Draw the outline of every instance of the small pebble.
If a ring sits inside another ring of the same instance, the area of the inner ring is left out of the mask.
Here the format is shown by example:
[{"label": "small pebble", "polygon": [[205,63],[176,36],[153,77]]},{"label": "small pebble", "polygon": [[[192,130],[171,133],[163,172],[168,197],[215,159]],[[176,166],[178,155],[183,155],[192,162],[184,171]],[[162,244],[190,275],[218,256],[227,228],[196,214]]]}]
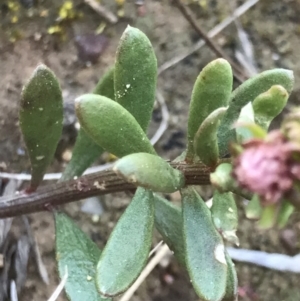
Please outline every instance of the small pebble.
[{"label": "small pebble", "polygon": [[75,37],[75,44],[77,48],[78,54],[78,58],[82,61],[87,63],[88,62],[95,64],[97,62],[99,57],[104,51],[108,45],[109,40],[106,36],[102,34],[98,35],[90,34],[87,34],[83,35],[79,35]]}]

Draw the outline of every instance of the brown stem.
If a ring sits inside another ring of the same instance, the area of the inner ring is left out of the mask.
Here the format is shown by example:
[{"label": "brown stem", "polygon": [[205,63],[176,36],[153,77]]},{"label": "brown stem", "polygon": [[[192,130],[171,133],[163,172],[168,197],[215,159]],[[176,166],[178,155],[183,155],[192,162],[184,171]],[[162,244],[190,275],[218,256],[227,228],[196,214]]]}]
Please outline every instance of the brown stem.
[{"label": "brown stem", "polygon": [[218,57],[221,57],[225,59],[229,62],[233,69],[234,76],[241,84],[247,77],[243,71],[218,45],[214,43],[212,39],[201,29],[195,20],[187,6],[181,3],[181,0],[174,0],[175,3],[182,14],[185,18],[191,25],[198,34],[206,43]]},{"label": "brown stem", "polygon": [[[62,182],[42,187],[35,192],[30,194],[22,194],[5,197],[0,198],[0,218],[5,218],[42,211],[47,210],[47,208],[72,202],[89,197],[111,193],[131,190],[136,188],[134,185],[127,182],[110,170],[91,174],[70,181]],[[171,163],[172,166],[182,171],[185,177],[186,185],[203,185],[210,184],[209,174],[211,172],[209,168],[202,164],[189,164],[182,162],[178,163]]]}]

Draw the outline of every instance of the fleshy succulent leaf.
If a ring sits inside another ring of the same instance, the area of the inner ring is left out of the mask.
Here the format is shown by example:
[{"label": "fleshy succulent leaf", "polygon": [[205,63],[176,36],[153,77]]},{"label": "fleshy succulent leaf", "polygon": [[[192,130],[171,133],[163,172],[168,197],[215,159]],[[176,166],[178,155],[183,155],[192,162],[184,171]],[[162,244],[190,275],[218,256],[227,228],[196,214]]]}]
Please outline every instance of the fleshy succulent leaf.
[{"label": "fleshy succulent leaf", "polygon": [[182,195],[183,233],[186,258],[185,257],[186,265],[193,286],[196,292],[201,299],[207,301],[220,301],[225,294],[227,274],[227,265],[225,257],[225,250],[222,238],[214,226],[209,208],[193,188],[189,187],[181,190]]},{"label": "fleshy succulent leaf", "polygon": [[226,291],[222,301],[237,301],[238,295],[238,281],[237,274],[235,268],[235,266],[230,257],[227,251],[225,251],[225,256],[227,264],[227,274],[226,287]]},{"label": "fleshy succulent leaf", "polygon": [[262,229],[269,229],[275,226],[276,224],[279,209],[278,204],[272,204],[263,207],[261,216],[259,221],[258,222],[258,226]]},{"label": "fleshy succulent leaf", "polygon": [[121,176],[127,181],[135,185],[150,189],[157,192],[170,193],[174,192],[178,190],[184,186],[185,180],[183,175],[181,171],[174,169],[171,165],[161,158],[156,155],[145,153],[135,153],[126,156],[117,161],[113,169],[117,174]]},{"label": "fleshy succulent leaf", "polygon": [[226,192],[230,191],[231,187],[236,185],[235,182],[232,177],[232,172],[233,168],[231,164],[229,163],[223,163],[218,166],[214,172],[210,174],[210,180],[213,185],[221,192]]},{"label": "fleshy succulent leaf", "polygon": [[295,207],[290,203],[286,200],[283,200],[281,203],[280,209],[278,214],[277,223],[278,228],[280,229],[286,226],[287,222],[288,222],[290,217],[293,213],[295,211]]},{"label": "fleshy succulent leaf", "polygon": [[224,117],[221,122],[218,133],[219,143],[219,149],[221,157],[225,156],[229,154],[229,144],[235,140],[235,130],[231,128],[236,121],[239,115],[240,111],[249,101],[252,101],[260,94],[265,92],[275,85],[280,85],[284,87],[289,94],[292,91],[294,80],[293,72],[289,70],[283,69],[275,69],[271,70],[265,71],[251,78],[246,81],[235,90],[233,92],[230,98],[229,107]]},{"label": "fleshy succulent leaf", "polygon": [[204,68],[200,73],[195,83],[192,94],[188,119],[188,142],[186,159],[189,161],[194,161],[194,141],[195,135],[200,126],[207,116],[215,110],[221,107],[227,107],[232,89],[233,76],[230,64],[225,59],[216,59],[204,67]]},{"label": "fleshy succulent leaf", "polygon": [[121,217],[114,229],[102,253],[97,266],[96,277],[96,282],[99,292],[105,296],[115,296],[125,291],[136,279],[139,275],[147,261],[151,245],[154,222],[154,208],[153,195],[150,191],[140,187],[137,190],[133,199]]},{"label": "fleshy succulent leaf", "polygon": [[253,102],[253,106],[255,117],[255,123],[256,123],[266,130],[268,130],[270,124],[273,119],[283,110],[287,103],[288,99],[288,93],[285,88],[279,85],[273,85],[268,91],[261,94],[256,97]]},{"label": "fleshy succulent leaf", "polygon": [[[77,137],[74,148],[72,153],[72,157],[66,168],[63,173],[62,177],[60,181],[68,180],[72,179],[77,176],[81,176],[86,169],[104,152],[103,148],[98,145],[92,138],[88,136],[82,128],[80,128]],[[114,69],[112,66],[101,78],[98,83],[93,92],[95,94],[105,96],[113,100],[114,98]]]},{"label": "fleshy succulent leaf", "polygon": [[105,96],[113,100],[115,100],[114,87],[114,75],[115,67],[113,66],[108,69],[100,79],[97,84],[93,91],[93,95],[94,94]]},{"label": "fleshy succulent leaf", "polygon": [[118,157],[122,157],[131,153],[142,152],[156,154],[149,140],[144,132],[133,116],[125,109],[122,106],[106,97],[92,94],[86,94],[76,99],[76,113],[81,125],[87,134],[99,145],[104,149]]},{"label": "fleshy succulent leaf", "polygon": [[258,220],[261,216],[262,210],[262,205],[261,207],[259,196],[256,194],[255,193],[247,205],[245,209],[245,213],[247,218],[252,219]]},{"label": "fleshy succulent leaf", "polygon": [[65,169],[60,180],[61,181],[65,181],[73,179],[75,177],[81,176],[84,172],[96,159],[98,157],[102,154],[104,150],[89,137],[82,128],[80,128],[76,140],[74,148],[72,153],[72,157]]},{"label": "fleshy succulent leaf", "polygon": [[236,235],[238,224],[238,215],[236,203],[232,193],[231,192],[225,193],[220,193],[216,190],[213,196],[213,205],[211,209],[212,219],[216,228],[223,237],[226,240],[239,246],[239,241]]},{"label": "fleshy succulent leaf", "polygon": [[157,62],[155,54],[151,44],[147,36],[138,29],[128,26],[121,37],[116,56],[114,81],[115,91],[115,100],[132,114],[140,125],[142,129],[146,132],[151,119],[155,97],[157,70]]},{"label": "fleshy succulent leaf", "polygon": [[194,152],[204,164],[210,167],[214,167],[217,165],[219,158],[219,153],[217,137],[217,133],[220,122],[226,112],[227,108],[222,107],[215,110],[205,118],[195,135],[194,142]]},{"label": "fleshy succulent leaf", "polygon": [[249,129],[238,125],[245,124],[250,124],[255,122],[253,106],[252,107],[252,102],[250,102],[242,108],[237,121],[236,126],[236,135],[237,141],[238,143],[242,143],[249,139],[253,137],[253,136]]},{"label": "fleshy succulent leaf", "polygon": [[94,242],[67,216],[63,213],[56,212],[55,215],[56,239],[56,257],[60,278],[62,278],[67,270],[68,276],[65,288],[66,293],[70,301],[108,301],[112,299],[102,298],[98,292],[95,281],[95,273],[97,262],[100,256],[101,252]]},{"label": "fleshy succulent leaf", "polygon": [[156,228],[163,238],[164,241],[173,252],[176,258],[182,266],[185,266],[185,254],[183,242],[182,223],[182,217],[181,208],[171,203],[162,197],[154,193],[155,213],[155,226]]},{"label": "fleshy succulent leaf", "polygon": [[267,135],[267,133],[262,127],[255,123],[254,123],[241,122],[236,125],[236,128],[240,130],[240,133],[243,132],[243,137],[239,140],[245,141],[249,139],[256,138],[260,139],[264,139]]},{"label": "fleshy succulent leaf", "polygon": [[31,184],[29,190],[33,191],[38,187],[42,180],[48,166],[52,160],[58,143],[62,133],[63,111],[63,107],[62,92],[56,77],[52,71],[44,65],[39,65],[34,72],[32,76],[22,91],[19,117],[20,119],[20,125],[23,136],[28,152],[31,163],[32,175]]}]

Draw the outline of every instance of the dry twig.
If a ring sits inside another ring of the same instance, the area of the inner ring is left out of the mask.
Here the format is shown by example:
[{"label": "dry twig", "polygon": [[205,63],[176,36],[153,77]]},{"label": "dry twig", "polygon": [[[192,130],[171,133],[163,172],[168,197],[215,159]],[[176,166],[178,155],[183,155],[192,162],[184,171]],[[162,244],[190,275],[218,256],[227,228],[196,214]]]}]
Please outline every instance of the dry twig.
[{"label": "dry twig", "polygon": [[102,17],[106,19],[109,23],[113,24],[117,23],[118,19],[116,15],[114,15],[111,11],[107,10],[104,6],[94,0],[84,0],[85,3],[89,6]]},{"label": "dry twig", "polygon": [[[117,192],[132,190],[136,188],[133,184],[127,182],[111,170],[90,174],[70,181],[62,182],[42,187],[35,192],[30,194],[21,194],[10,196],[0,198],[0,218],[4,218],[42,211],[51,209],[54,206],[60,205],[93,196]],[[210,176],[210,169],[202,163],[196,164],[187,164],[183,162],[172,162],[170,163],[173,167],[182,171],[185,177],[185,181],[186,185],[205,185],[210,183],[209,174]]]},{"label": "dry twig", "polygon": [[210,37],[205,33],[197,23],[191,13],[187,6],[182,4],[180,0],[174,0],[174,1],[178,7],[182,14],[191,25],[198,34],[206,43],[212,50],[217,56],[222,57],[228,61],[232,67],[233,69],[234,76],[238,81],[242,83],[247,77],[244,73],[242,69],[225,53],[223,51],[218,45],[214,43]]},{"label": "dry twig", "polygon": [[126,301],[130,300],[130,299],[141,284],[147,277],[156,266],[162,259],[162,258],[166,256],[170,251],[167,245],[163,245],[157,252],[156,254],[150,261],[144,269],[138,278],[134,283],[125,293],[120,300],[121,301]]}]

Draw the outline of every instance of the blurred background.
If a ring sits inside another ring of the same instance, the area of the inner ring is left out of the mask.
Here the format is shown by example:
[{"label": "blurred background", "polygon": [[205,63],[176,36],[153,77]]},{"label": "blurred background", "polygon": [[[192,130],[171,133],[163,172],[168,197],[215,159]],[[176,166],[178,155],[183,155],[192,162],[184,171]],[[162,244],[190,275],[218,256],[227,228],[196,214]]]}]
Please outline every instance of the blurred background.
[{"label": "blurred background", "polygon": [[[159,67],[158,90],[162,97],[155,105],[149,136],[153,136],[160,125],[166,128],[156,145],[157,152],[165,158],[173,159],[185,149],[187,116],[192,88],[198,74],[205,65],[217,57],[212,48],[206,45],[200,48],[201,37],[191,26],[177,7],[174,0],[147,0],[143,1],[125,0],[75,0],[71,1],[53,0],[0,0],[0,171],[12,173],[30,173],[30,166],[18,125],[18,108],[22,87],[38,64],[43,63],[52,69],[58,78],[63,91],[65,115],[63,135],[49,172],[61,172],[70,159],[78,128],[78,124],[74,112],[74,99],[81,94],[91,92],[98,80],[114,62],[114,57],[120,36],[128,24],[139,28],[150,38],[156,53]],[[195,1],[181,0],[189,9],[199,28],[208,35],[213,42],[243,70],[242,75],[246,78],[258,72],[273,68],[291,68],[295,74],[295,87],[290,99],[291,103],[300,105],[300,0],[203,0]],[[0,300],[4,300],[12,279],[16,280],[19,301],[47,300],[59,282],[56,270],[54,243],[54,227],[51,213],[35,214],[0,225]],[[239,282],[239,301],[300,301],[300,274],[278,272],[245,263],[237,263]],[[121,193],[74,203],[65,206],[66,212],[76,220],[78,224],[100,247],[104,246],[109,234],[130,200],[127,195]],[[130,300],[135,301],[198,301],[186,274],[172,257],[168,257],[156,267]],[[288,226],[283,229],[259,230],[254,222],[245,219],[242,201],[239,205],[241,222],[238,234],[242,248],[292,255],[300,252],[300,214],[294,214]],[[22,183],[0,179],[2,193],[12,193]],[[113,158],[104,154],[94,165],[110,162]],[[175,204],[180,202],[179,193],[168,196]],[[3,272],[3,258],[9,260],[11,268]],[[161,241],[157,233],[153,245]],[[169,110],[169,119],[166,123],[166,111],[162,107]],[[67,300],[63,293],[57,300]]]}]

